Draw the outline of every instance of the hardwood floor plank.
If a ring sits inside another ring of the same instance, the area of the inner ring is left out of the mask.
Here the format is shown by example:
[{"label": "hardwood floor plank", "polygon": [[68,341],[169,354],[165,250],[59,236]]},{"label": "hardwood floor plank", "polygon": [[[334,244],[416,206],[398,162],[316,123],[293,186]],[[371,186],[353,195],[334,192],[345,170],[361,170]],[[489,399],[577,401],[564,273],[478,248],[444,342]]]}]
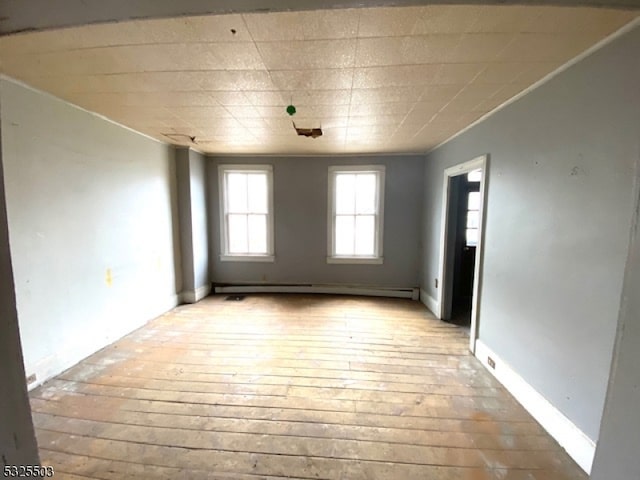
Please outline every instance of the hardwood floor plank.
[{"label": "hardwood floor plank", "polygon": [[587,478],[559,446],[468,352],[465,331],[437,320],[419,304],[408,300],[309,295],[249,295],[243,302],[226,302],[223,296],[211,296],[196,304],[177,308],[90,357],[29,394],[42,461],[57,468],[56,478],[109,480],[136,479],[263,479],[408,480],[582,480]]}]

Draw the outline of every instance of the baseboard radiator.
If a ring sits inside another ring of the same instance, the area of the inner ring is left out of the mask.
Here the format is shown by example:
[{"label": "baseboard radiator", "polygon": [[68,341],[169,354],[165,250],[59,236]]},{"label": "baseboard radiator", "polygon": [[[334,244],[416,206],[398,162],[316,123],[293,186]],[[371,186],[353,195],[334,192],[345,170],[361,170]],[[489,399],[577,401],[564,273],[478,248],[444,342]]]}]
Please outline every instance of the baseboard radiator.
[{"label": "baseboard radiator", "polygon": [[258,284],[254,285],[242,284],[213,284],[214,293],[305,293],[328,294],[351,295],[402,298],[407,298],[415,300],[419,300],[419,289],[416,287],[376,287],[357,285],[308,284]]}]

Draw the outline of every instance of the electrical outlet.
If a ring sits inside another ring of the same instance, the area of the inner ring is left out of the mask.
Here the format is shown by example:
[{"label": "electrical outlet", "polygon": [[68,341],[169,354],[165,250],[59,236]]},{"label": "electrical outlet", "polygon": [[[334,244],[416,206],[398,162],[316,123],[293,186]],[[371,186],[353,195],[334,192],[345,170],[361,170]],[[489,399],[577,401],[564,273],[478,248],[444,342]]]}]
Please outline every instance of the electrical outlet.
[{"label": "electrical outlet", "polygon": [[35,373],[30,375],[26,378],[27,384],[28,385],[29,385],[35,382],[37,378]]},{"label": "electrical outlet", "polygon": [[487,362],[492,369],[495,369],[495,362],[491,357],[487,357]]}]

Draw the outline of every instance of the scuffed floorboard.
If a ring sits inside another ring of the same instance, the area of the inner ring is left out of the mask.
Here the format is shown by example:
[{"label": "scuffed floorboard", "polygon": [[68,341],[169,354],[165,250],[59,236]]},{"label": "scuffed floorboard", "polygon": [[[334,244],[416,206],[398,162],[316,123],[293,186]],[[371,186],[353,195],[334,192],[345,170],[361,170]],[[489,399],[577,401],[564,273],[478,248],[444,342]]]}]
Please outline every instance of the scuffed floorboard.
[{"label": "scuffed floorboard", "polygon": [[31,393],[31,403],[43,465],[53,465],[58,479],[273,479],[408,480],[580,480],[588,477],[467,351],[467,337],[460,328],[435,320],[421,304],[409,300],[307,295],[250,295],[242,302],[224,302],[224,296],[211,296],[195,305],[179,307],[90,357]]}]

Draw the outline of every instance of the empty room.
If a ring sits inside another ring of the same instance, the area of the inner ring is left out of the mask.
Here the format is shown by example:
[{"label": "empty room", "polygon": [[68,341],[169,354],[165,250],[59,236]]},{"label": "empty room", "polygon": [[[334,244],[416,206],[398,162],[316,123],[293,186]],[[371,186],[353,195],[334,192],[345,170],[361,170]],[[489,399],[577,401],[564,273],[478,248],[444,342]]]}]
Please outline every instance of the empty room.
[{"label": "empty room", "polygon": [[635,0],[473,0],[315,1],[304,0],[101,2],[94,0],[4,0],[0,7],[0,478],[120,479],[637,480],[640,476],[640,238],[640,4]]}]

